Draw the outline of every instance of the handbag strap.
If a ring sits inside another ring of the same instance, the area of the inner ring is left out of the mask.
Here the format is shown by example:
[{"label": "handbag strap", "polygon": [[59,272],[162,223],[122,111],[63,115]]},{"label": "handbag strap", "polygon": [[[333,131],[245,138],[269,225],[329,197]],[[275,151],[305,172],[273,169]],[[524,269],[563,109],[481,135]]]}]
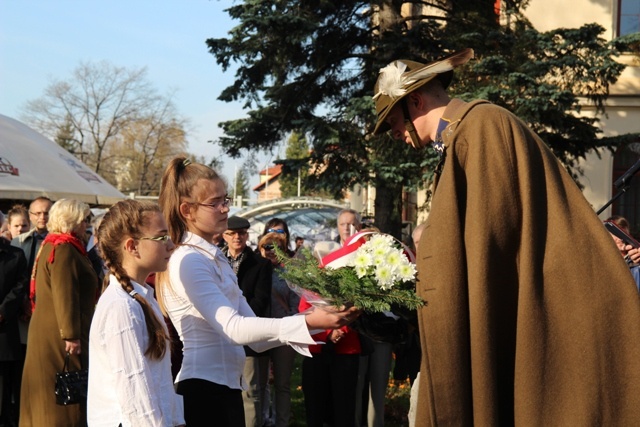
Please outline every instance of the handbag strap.
[{"label": "handbag strap", "polygon": [[66,352],[65,359],[65,361],[62,372],[68,372],[68,368],[70,356],[70,353],[68,352]]}]

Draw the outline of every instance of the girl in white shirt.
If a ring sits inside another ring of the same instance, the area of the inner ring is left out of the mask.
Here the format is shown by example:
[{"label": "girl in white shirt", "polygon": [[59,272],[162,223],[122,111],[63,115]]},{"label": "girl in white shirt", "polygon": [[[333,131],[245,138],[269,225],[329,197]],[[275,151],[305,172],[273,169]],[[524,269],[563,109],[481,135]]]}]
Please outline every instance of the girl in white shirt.
[{"label": "girl in white shirt", "polygon": [[164,271],[175,246],[169,237],[166,223],[157,203],[126,200],[117,203],[106,213],[98,231],[98,243],[101,254],[110,273],[105,280],[105,289],[98,302],[90,329],[89,354],[88,425],[93,426],[138,426],[171,427],[184,425],[182,398],[174,392],[171,372],[170,352],[168,348],[168,332],[159,307],[153,296],[153,289],[144,282],[151,272]]},{"label": "girl in white shirt", "polygon": [[338,328],[353,320],[358,312],[354,309],[332,312],[317,310],[301,316],[291,316],[280,319],[256,318],[238,286],[236,276],[226,258],[214,243],[214,235],[226,231],[229,201],[224,180],[209,167],[178,157],[170,162],[163,176],[159,202],[168,224],[170,237],[179,244],[170,261],[167,272],[158,275],[156,287],[161,305],[174,324],[184,345],[182,367],[176,379],[177,391],[184,397],[185,419],[189,427],[218,425],[245,427],[241,390],[246,385],[242,377],[245,357],[243,344],[259,352],[285,344],[291,345],[303,354],[310,355],[306,346],[315,343],[308,330]]}]

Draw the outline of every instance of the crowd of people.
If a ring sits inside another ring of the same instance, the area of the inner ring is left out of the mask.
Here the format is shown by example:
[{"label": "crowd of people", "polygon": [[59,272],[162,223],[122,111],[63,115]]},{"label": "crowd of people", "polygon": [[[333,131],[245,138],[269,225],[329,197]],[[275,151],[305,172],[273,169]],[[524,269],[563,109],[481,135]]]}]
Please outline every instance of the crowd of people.
[{"label": "crowd of people", "polygon": [[[0,319],[4,328],[10,323],[12,335],[0,334],[1,338],[10,340],[2,366],[3,425],[16,424],[31,426],[121,425],[211,425],[212,413],[221,425],[262,425],[269,419],[276,425],[289,425],[290,410],[290,382],[296,351],[308,355],[308,346],[316,343],[308,331],[341,327],[358,317],[356,308],[343,308],[337,311],[312,310],[298,316],[298,298],[276,273],[281,266],[275,255],[275,247],[293,256],[286,223],[277,219],[269,222],[255,252],[246,245],[248,221],[234,216],[228,221],[229,203],[224,180],[210,168],[179,157],[168,166],[158,204],[131,200],[122,201],[109,208],[90,235],[87,231],[93,219],[88,205],[73,199],[50,200],[44,197],[32,201],[28,210],[17,207],[11,210],[29,214],[33,229],[3,240],[3,294]],[[89,369],[88,400],[77,405],[58,405],[53,391],[56,373],[62,370],[67,358],[69,371]],[[182,355],[176,377],[172,378],[171,332],[176,331],[182,343]],[[20,346],[18,318],[28,319],[28,338],[25,346]],[[266,378],[273,370],[274,406],[270,409]],[[18,214],[7,216],[11,229],[26,216]],[[95,263],[88,254],[97,247],[101,262]],[[212,242],[221,233],[225,243],[221,249]],[[24,375],[16,373],[23,363]]]},{"label": "crowd of people", "polygon": [[[639,247],[625,218],[613,217],[604,222],[618,228],[610,235],[566,171],[536,134],[510,112],[484,101],[467,102],[447,96],[454,68],[472,59],[473,51],[466,49],[430,64],[398,59],[382,69],[373,93],[378,119],[373,133],[387,132],[417,149],[432,145],[439,154],[428,220],[414,230],[418,276],[415,290],[425,303],[414,316],[380,312],[376,318],[353,307],[318,310],[293,292],[277,273],[284,268],[276,252],[294,257],[302,242],[292,243],[286,222],[276,217],[267,222],[254,250],[248,246],[248,221],[230,214],[225,180],[212,169],[183,157],[174,158],[165,169],[158,204],[133,200],[118,201],[96,222],[86,204],[73,199],[50,200],[43,196],[9,212],[0,245],[0,373],[2,380],[1,424],[27,426],[236,426],[240,427],[287,426],[291,420],[291,375],[297,353],[306,356],[301,364],[307,426],[383,426],[384,396],[395,350],[397,368],[413,382],[409,425],[636,425],[640,420],[640,342],[635,335],[640,327],[640,286]],[[88,400],[75,405],[56,405],[54,391],[55,375],[69,360],[70,370],[88,369]],[[358,212],[346,208],[337,215],[337,241],[314,249],[316,254],[338,248],[363,227]],[[93,224],[90,247],[86,229]],[[181,345],[170,345],[177,336]]]},{"label": "crowd of people", "polygon": [[[302,241],[293,246],[286,221],[276,217],[267,222],[254,250],[248,244],[249,220],[235,216],[229,217],[225,182],[210,168],[179,157],[168,166],[159,203],[125,200],[110,207],[105,213],[94,218],[87,204],[69,198],[53,202],[44,196],[32,201],[28,209],[16,205],[7,216],[8,229],[16,232],[1,239],[2,297],[0,311],[2,354],[2,426],[19,425],[26,426],[126,425],[181,426],[211,425],[212,415],[220,425],[257,426],[289,426],[291,421],[291,380],[297,352],[314,357],[304,359],[302,375],[307,425],[383,425],[384,409],[368,404],[370,373],[361,368],[375,352],[370,339],[348,326],[360,313],[352,308],[337,312],[310,309],[277,273],[284,267],[276,255],[277,248],[288,257],[298,256]],[[88,400],[77,405],[58,406],[53,392],[56,373],[63,369],[67,357],[71,372],[89,367]],[[336,216],[340,245],[361,227],[359,213],[346,208]],[[372,393],[370,399],[383,401],[390,370],[390,354],[384,353],[388,360],[378,376],[385,386]],[[21,344],[18,322],[23,320],[28,331]],[[28,217],[32,228],[23,227]]]}]

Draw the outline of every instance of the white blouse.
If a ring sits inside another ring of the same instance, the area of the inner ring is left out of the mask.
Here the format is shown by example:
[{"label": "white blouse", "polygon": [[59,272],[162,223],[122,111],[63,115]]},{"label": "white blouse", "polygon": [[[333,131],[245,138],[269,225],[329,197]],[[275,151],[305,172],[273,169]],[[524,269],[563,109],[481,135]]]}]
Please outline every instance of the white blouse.
[{"label": "white blouse", "polygon": [[[110,284],[99,299],[91,324],[89,347],[88,426],[95,426],[140,426],[169,427],[184,424],[182,396],[175,394],[171,372],[170,350],[168,346],[163,358],[159,360],[151,359],[144,355],[149,343],[145,320],[141,305],[128,294],[114,276],[110,276]],[[153,296],[153,289],[148,286],[132,282],[134,289],[147,300],[161,321],[163,319],[157,302]]]},{"label": "white blouse", "polygon": [[235,389],[244,389],[246,385],[242,377],[245,359],[244,344],[259,352],[285,344],[289,344],[302,354],[309,355],[307,346],[315,343],[309,333],[304,316],[293,316],[281,319],[257,318],[246,301],[237,283],[237,279],[227,259],[217,246],[209,243],[197,235],[187,232],[181,244],[172,255],[168,266],[170,286],[164,293],[164,302],[171,320],[184,344],[182,367],[175,382],[194,378],[206,380]]}]

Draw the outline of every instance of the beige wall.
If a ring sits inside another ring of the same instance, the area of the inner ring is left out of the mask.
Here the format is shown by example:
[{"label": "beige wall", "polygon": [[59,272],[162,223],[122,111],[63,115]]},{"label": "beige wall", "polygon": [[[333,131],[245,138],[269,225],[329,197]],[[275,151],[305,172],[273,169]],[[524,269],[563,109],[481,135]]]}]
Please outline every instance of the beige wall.
[{"label": "beige wall", "polygon": [[[594,153],[588,155],[586,160],[580,163],[585,173],[581,181],[584,186],[584,192],[585,196],[593,206],[596,211],[602,206],[613,196],[612,187],[613,155],[607,150],[601,150],[601,159]],[[607,101],[606,117],[600,117],[603,136],[615,136],[640,130],[640,96],[611,96]],[[600,215],[604,218],[610,216],[611,212],[610,207]],[[594,108],[585,108],[583,113],[594,115]],[[634,71],[637,71],[637,66]]]},{"label": "beige wall", "polygon": [[258,202],[261,202],[269,200],[277,199],[281,198],[280,183],[278,179],[272,177],[272,181],[269,181],[268,185],[267,185],[262,189],[258,192],[258,196],[257,198]]},{"label": "beige wall", "polygon": [[529,7],[525,10],[525,14],[537,30],[542,31],[547,31],[558,28],[576,28],[588,23],[596,22],[606,29],[604,37],[609,39],[613,37],[614,17],[616,13],[617,4],[616,0],[531,0]]},{"label": "beige wall", "polygon": [[[573,0],[569,1],[549,0],[532,0],[526,14],[534,26],[541,31],[547,31],[558,27],[575,28],[587,23],[596,22],[605,28],[604,38],[612,39],[615,33],[618,0]],[[611,95],[607,101],[605,115],[598,116],[604,136],[614,136],[631,132],[637,132],[640,128],[640,71],[637,58],[624,54],[619,60],[628,65],[617,82],[610,90]],[[596,211],[612,197],[612,183],[613,155],[607,150],[602,150],[600,159],[596,153],[589,154],[586,160],[580,163],[585,173],[581,181],[584,186],[584,195]],[[593,116],[596,112],[593,107],[584,103],[582,114]],[[601,214],[601,217],[610,216],[610,208]]]}]

